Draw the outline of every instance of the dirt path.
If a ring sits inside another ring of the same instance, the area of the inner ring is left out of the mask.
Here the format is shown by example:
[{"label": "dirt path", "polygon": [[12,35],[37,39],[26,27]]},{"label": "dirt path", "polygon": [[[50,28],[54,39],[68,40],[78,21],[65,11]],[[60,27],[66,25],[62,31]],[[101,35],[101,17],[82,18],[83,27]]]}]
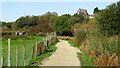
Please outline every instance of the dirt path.
[{"label": "dirt path", "polygon": [[48,59],[43,61],[42,64],[44,64],[39,66],[80,66],[80,62],[77,56],[77,52],[80,52],[79,49],[71,46],[70,45],[67,41],[60,40],[60,42],[56,44],[57,48],[56,52],[53,53],[53,55],[51,55]]}]

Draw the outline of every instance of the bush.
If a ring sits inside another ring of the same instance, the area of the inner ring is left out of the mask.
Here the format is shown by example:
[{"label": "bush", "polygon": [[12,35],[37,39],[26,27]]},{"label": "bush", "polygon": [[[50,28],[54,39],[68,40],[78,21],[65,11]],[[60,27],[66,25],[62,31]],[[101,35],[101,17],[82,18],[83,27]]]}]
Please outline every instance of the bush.
[{"label": "bush", "polygon": [[[81,52],[82,51],[90,56],[95,57],[94,60],[95,61],[96,61],[95,65],[101,65],[99,66],[105,65],[109,65],[113,66],[114,65],[119,65],[117,64],[119,53],[119,36],[117,35],[109,36],[111,37],[105,36],[99,32],[99,30],[98,26],[95,22],[95,19],[92,19],[88,22],[90,23],[84,24],[82,24],[79,29],[77,33],[76,31],[75,38],[75,43],[78,45],[80,45]],[[87,30],[86,31],[86,27],[90,26],[88,27],[91,27]],[[84,25],[84,28],[83,26]],[[115,62],[112,62],[113,61]]]},{"label": "bush", "polygon": [[71,17],[69,14],[65,14],[57,18],[57,20],[55,22],[54,28],[56,32],[58,35],[63,35],[61,34],[65,35],[70,32],[71,24],[66,21]]},{"label": "bush", "polygon": [[119,9],[120,5],[120,1],[116,3],[114,3],[112,4],[107,7],[105,7],[107,8],[101,11],[100,10],[100,14],[99,12],[97,18],[97,23],[99,26],[99,28],[102,34],[106,36],[117,35],[120,33],[120,7]]},{"label": "bush", "polygon": [[86,37],[87,33],[86,28],[85,30],[86,25],[82,25],[82,27],[81,25],[79,29],[77,29],[77,30],[74,34],[74,41],[76,44],[77,45],[81,45],[84,40],[85,40],[87,36]]},{"label": "bush", "polygon": [[2,36],[8,35],[12,35],[15,34],[10,32],[8,33],[2,33]]}]

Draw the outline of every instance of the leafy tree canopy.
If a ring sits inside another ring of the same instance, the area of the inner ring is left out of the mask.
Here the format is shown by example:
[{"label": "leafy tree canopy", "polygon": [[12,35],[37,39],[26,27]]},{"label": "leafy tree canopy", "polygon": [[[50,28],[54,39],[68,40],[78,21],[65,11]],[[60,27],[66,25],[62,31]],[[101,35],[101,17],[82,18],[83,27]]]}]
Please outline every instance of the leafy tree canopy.
[{"label": "leafy tree canopy", "polygon": [[95,13],[102,11],[97,8],[99,7],[97,7],[95,8],[94,9],[94,13]]},{"label": "leafy tree canopy", "polygon": [[97,23],[99,27],[101,32],[102,32],[102,34],[110,36],[111,35],[116,35],[117,33],[117,36],[120,32],[120,1],[116,3],[114,3],[106,7],[106,9],[102,10],[98,15],[97,19]]}]

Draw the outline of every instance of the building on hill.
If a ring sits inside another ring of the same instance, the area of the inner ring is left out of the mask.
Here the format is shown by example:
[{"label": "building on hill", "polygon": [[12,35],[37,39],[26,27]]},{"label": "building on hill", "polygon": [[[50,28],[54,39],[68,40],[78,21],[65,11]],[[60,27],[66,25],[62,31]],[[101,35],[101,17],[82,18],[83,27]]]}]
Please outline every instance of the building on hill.
[{"label": "building on hill", "polygon": [[80,9],[80,7],[77,11],[77,14],[82,14],[85,18],[88,14],[89,15],[86,9]]}]

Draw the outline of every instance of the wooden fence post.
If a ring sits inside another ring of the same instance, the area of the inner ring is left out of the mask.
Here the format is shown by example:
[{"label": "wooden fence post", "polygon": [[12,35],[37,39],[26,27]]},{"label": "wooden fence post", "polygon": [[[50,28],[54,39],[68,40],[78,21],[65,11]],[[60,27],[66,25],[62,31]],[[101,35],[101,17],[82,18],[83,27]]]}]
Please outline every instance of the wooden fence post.
[{"label": "wooden fence post", "polygon": [[44,43],[42,49],[43,47],[43,53],[45,50],[46,43],[46,39],[45,37]]},{"label": "wooden fence post", "polygon": [[11,66],[10,61],[10,39],[8,39],[8,67],[10,68],[10,64]]},{"label": "wooden fence post", "polygon": [[39,54],[39,43],[37,43],[37,57]]},{"label": "wooden fence post", "polygon": [[43,54],[44,50],[44,45],[45,45],[43,40],[41,47],[41,51]]},{"label": "wooden fence post", "polygon": [[23,47],[23,62],[25,67],[26,63],[26,56],[25,53],[26,55],[25,50],[25,44]]},{"label": "wooden fence post", "polygon": [[52,42],[51,41],[51,35],[50,38],[50,46]]},{"label": "wooden fence post", "polygon": [[33,53],[34,49],[34,45],[31,49],[31,59],[35,58],[34,57],[34,51]]},{"label": "wooden fence post", "polygon": [[38,56],[37,55],[37,43],[36,41],[35,50],[35,56],[34,57]]},{"label": "wooden fence post", "polygon": [[38,49],[38,55],[40,55],[40,50],[41,42],[39,42]]},{"label": "wooden fence post", "polygon": [[47,49],[48,43],[48,37],[46,37],[45,44],[46,42],[45,47],[45,51]]},{"label": "wooden fence post", "polygon": [[42,52],[41,45],[42,47],[42,42],[40,42],[40,48],[39,46],[40,50],[40,55]]},{"label": "wooden fence post", "polygon": [[4,59],[5,58],[1,57],[1,63],[0,68],[2,68],[3,65],[4,67]]},{"label": "wooden fence post", "polygon": [[16,47],[16,68],[18,65],[18,51],[19,47]]}]

